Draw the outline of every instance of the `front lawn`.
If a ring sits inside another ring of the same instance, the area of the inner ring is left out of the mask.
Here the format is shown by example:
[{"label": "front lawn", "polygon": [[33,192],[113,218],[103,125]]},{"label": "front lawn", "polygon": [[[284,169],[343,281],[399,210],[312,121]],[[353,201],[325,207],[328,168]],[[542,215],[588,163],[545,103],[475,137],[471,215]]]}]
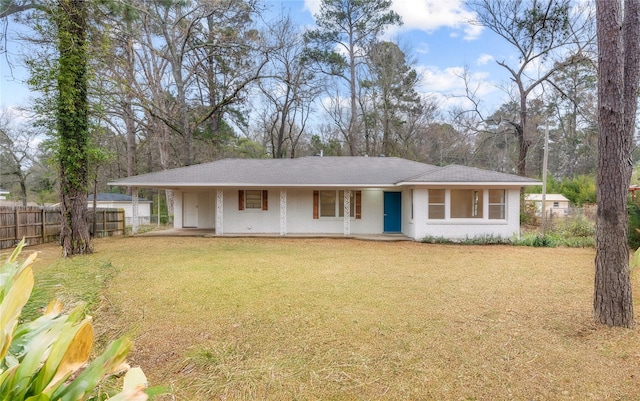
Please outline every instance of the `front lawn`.
[{"label": "front lawn", "polygon": [[[60,261],[58,247],[42,246],[42,260],[36,263],[36,286],[46,295],[56,293],[68,300],[89,297],[101,340],[127,334],[136,341],[131,363],[141,366],[154,385],[166,385],[174,394],[155,399],[206,400],[404,400],[636,400],[640,398],[640,331],[595,326],[591,317],[594,250],[584,249],[453,245],[325,239],[131,238],[97,239],[93,255]],[[78,275],[77,266],[83,265],[89,273]],[[100,292],[98,299],[86,292]]]}]

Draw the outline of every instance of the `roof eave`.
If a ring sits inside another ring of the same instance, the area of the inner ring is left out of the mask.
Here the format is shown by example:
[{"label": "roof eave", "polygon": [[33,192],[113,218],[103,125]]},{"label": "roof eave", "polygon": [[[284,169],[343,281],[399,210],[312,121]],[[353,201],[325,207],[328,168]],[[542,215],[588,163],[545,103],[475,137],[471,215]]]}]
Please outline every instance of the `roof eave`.
[{"label": "roof eave", "polygon": [[508,182],[492,181],[488,182],[478,181],[465,181],[461,182],[443,181],[425,181],[423,182],[400,182],[396,185],[401,186],[409,185],[420,186],[490,186],[513,187],[534,186],[538,185],[542,185],[542,182],[532,181],[534,182]]},{"label": "roof eave", "polygon": [[398,186],[397,184],[367,183],[347,183],[341,184],[321,183],[299,184],[275,183],[185,183],[170,182],[168,183],[150,182],[130,183],[118,182],[109,182],[108,186],[142,187],[165,188],[177,189],[178,188],[320,188],[324,187],[339,188],[389,188]]}]

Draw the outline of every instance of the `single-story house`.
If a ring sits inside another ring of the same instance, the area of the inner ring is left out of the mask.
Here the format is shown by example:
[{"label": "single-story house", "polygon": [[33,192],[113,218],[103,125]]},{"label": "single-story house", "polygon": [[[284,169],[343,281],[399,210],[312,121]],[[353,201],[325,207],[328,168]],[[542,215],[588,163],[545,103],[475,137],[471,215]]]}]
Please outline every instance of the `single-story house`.
[{"label": "single-story house", "polygon": [[[570,200],[561,194],[545,194],[545,205],[544,209],[547,217],[566,217],[569,213]],[[525,197],[525,203],[535,205],[536,215],[541,217],[543,208],[542,205],[542,194],[527,194]]]},{"label": "single-story house", "polygon": [[398,233],[417,240],[430,236],[459,239],[490,235],[508,238],[520,235],[520,191],[523,186],[540,185],[538,181],[520,176],[455,165],[440,167],[394,157],[326,157],[312,156],[292,159],[228,159],[124,178],[108,183],[116,186],[161,188],[174,191],[174,228],[215,228],[215,235],[238,234],[325,234],[352,235]]},{"label": "single-story house", "polygon": [[[103,208],[110,208],[123,209],[125,214],[125,225],[133,225],[133,211],[134,207],[133,202],[133,198],[131,195],[112,193],[98,193],[96,199],[96,206],[98,209]],[[138,225],[150,224],[152,201],[138,197]],[[93,194],[88,194],[88,206],[90,210],[93,206]]]},{"label": "single-story house", "polygon": [[11,193],[7,190],[0,188],[0,200],[5,200],[6,198],[5,194],[6,195],[10,194]]}]

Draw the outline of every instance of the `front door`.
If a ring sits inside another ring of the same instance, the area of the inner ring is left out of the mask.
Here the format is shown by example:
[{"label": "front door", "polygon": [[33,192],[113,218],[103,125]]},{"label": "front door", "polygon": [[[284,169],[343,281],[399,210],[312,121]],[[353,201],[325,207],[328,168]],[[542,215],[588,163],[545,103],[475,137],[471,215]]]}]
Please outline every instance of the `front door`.
[{"label": "front door", "polygon": [[198,228],[198,194],[191,192],[184,192],[183,195],[183,227],[187,228]]},{"label": "front door", "polygon": [[384,192],[384,233],[400,233],[402,228],[401,225],[402,216],[401,209],[401,192]]}]

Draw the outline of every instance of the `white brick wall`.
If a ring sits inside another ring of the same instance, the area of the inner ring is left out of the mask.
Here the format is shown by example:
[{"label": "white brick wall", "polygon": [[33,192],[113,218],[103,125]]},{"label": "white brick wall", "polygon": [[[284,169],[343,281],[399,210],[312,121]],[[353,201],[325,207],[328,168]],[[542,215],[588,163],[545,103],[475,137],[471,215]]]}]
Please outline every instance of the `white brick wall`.
[{"label": "white brick wall", "polygon": [[[403,189],[402,194],[402,231],[406,236],[419,240],[429,236],[462,239],[469,237],[489,235],[511,238],[519,235],[519,220],[520,192],[518,188],[507,190],[506,213],[506,220],[465,219],[428,220],[428,188],[413,188],[413,218],[411,214],[411,189]],[[223,234],[239,234],[262,233],[278,235],[280,231],[280,189],[269,190],[268,211],[253,209],[238,210],[238,189],[224,189],[223,216]],[[313,219],[313,189],[287,189],[287,207],[286,234],[343,234],[344,224],[342,217]],[[352,234],[379,234],[383,233],[384,189],[362,189],[362,219],[351,219],[350,229]],[[215,228],[216,189],[197,191],[198,215],[198,228]],[[175,208],[174,227],[182,227],[183,217],[183,191],[175,191]],[[483,202],[485,206],[484,216],[486,216],[487,202]]]}]

